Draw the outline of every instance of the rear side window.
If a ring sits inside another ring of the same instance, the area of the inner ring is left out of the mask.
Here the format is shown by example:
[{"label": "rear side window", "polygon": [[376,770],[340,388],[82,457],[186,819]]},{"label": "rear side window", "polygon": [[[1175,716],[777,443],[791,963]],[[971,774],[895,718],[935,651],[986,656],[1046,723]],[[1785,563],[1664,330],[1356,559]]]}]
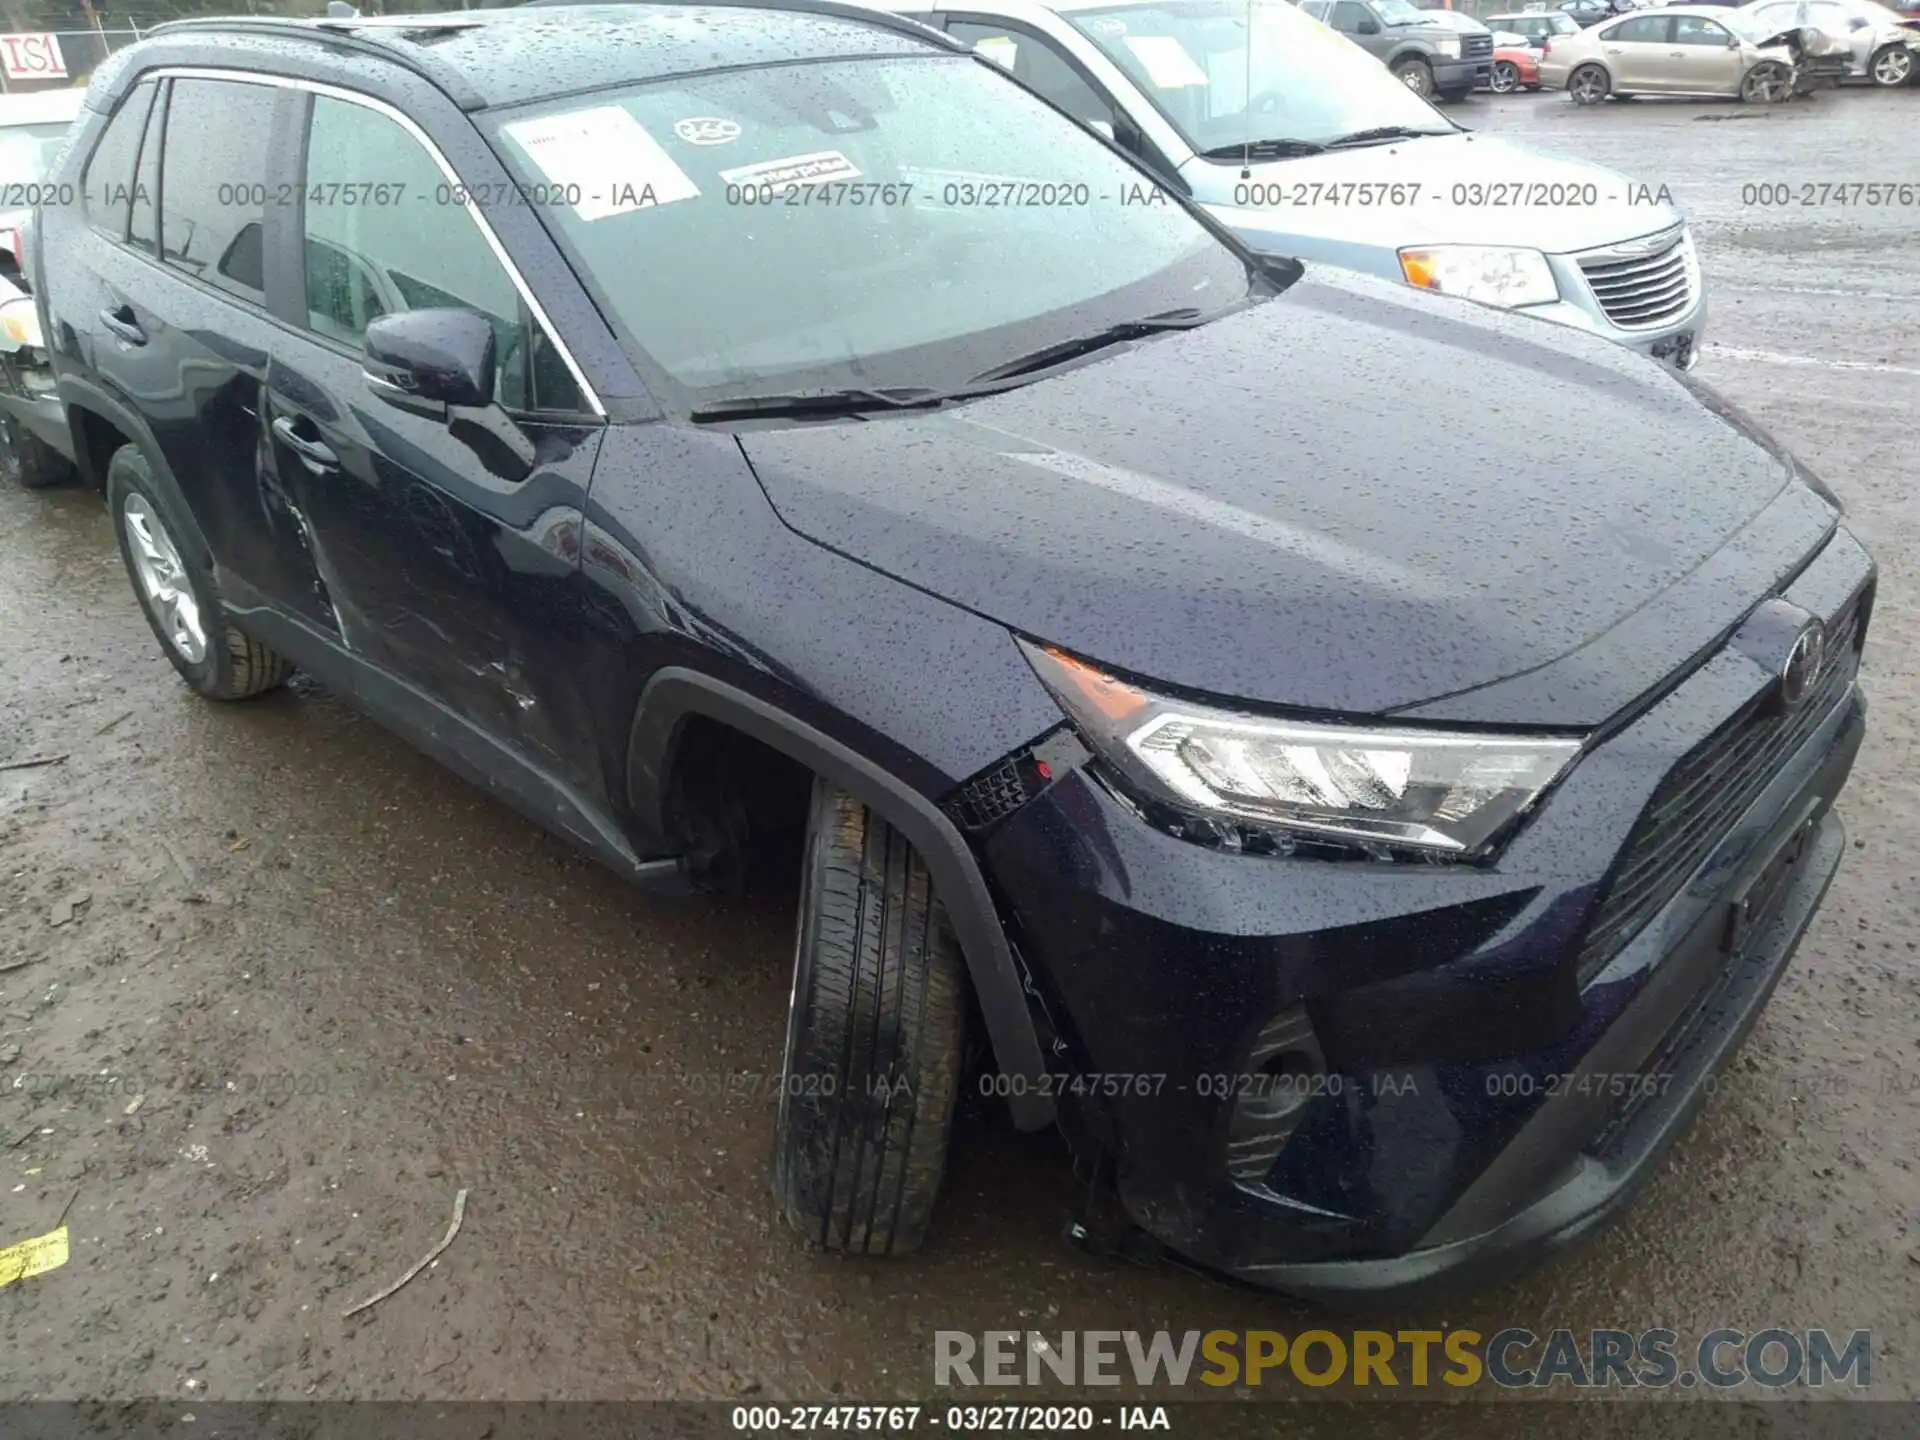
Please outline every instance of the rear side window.
[{"label": "rear side window", "polygon": [[149,113],[159,83],[150,80],[140,83],[126,98],[105,129],[87,163],[82,182],[86,218],[94,228],[115,241],[126,239],[136,160]]},{"label": "rear side window", "polygon": [[1605,31],[1605,39],[1618,42],[1661,43],[1666,40],[1671,16],[1647,16],[1632,18]]},{"label": "rear side window", "polygon": [[277,91],[258,84],[197,79],[176,79],[166,114],[161,172],[162,260],[205,282],[258,303],[264,302],[261,268],[262,239],[268,183],[267,159]]}]

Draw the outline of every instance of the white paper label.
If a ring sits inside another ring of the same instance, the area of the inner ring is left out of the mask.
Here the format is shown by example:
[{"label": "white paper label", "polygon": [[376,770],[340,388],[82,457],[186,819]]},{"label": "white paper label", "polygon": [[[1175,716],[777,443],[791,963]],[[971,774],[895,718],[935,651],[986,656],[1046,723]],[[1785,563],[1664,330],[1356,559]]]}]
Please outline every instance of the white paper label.
[{"label": "white paper label", "polygon": [[700,196],[699,188],[628,111],[613,105],[517,122],[504,129],[549,180],[561,186],[577,187],[580,198],[573,208],[582,220],[591,221]]},{"label": "white paper label", "polygon": [[839,151],[826,151],[783,159],[760,162],[720,172],[720,179],[728,185],[763,186],[810,185],[856,179],[862,173]]},{"label": "white paper label", "polygon": [[975,51],[1004,68],[1013,69],[1017,58],[1018,46],[1016,41],[1006,37],[990,37],[978,41],[974,47]]},{"label": "white paper label", "polygon": [[1176,38],[1168,36],[1129,36],[1124,41],[1147,71],[1150,81],[1162,90],[1206,86],[1209,82],[1206,74]]}]

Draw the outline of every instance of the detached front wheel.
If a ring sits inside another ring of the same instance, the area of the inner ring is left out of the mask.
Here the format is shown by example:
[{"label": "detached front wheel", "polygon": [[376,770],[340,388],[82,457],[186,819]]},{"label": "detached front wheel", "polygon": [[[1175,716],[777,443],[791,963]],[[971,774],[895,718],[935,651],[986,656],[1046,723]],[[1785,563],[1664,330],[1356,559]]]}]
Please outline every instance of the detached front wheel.
[{"label": "detached front wheel", "polygon": [[856,797],[823,780],[815,781],[802,879],[797,941],[776,1132],[772,1185],[788,1224],[825,1249],[866,1254],[906,1253],[918,1248],[926,1234],[943,1173],[960,1078],[965,1018],[965,980],[961,952],[925,864],[907,840]]},{"label": "detached front wheel", "polygon": [[1749,103],[1769,104],[1782,102],[1790,98],[1793,87],[1793,77],[1785,66],[1770,62],[1766,62],[1754,67],[1743,79],[1740,92],[1742,100]]}]

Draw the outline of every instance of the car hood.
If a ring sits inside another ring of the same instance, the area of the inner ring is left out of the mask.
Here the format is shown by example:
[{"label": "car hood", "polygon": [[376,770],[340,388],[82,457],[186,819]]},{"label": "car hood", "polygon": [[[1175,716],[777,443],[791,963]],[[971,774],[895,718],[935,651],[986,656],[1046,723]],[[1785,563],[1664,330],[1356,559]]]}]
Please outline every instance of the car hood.
[{"label": "car hood", "polygon": [[[1223,166],[1194,156],[1180,171],[1215,217],[1261,249],[1290,236],[1377,243],[1392,247],[1447,243],[1510,245],[1566,253],[1646,235],[1682,222],[1682,215],[1671,203],[1655,199],[1659,185],[1646,186],[1607,168],[1483,135],[1467,134],[1431,137],[1256,164],[1243,182],[1238,164]],[[1339,186],[1348,203],[1293,203],[1294,185]],[[1233,203],[1237,198],[1261,195],[1259,184],[1280,186],[1288,203],[1252,208]],[[1417,192],[1371,192],[1374,203],[1352,203],[1370,192],[1348,190],[1347,183],[1419,186]],[[1454,185],[1497,185],[1492,195],[1454,197]]]},{"label": "car hood", "polygon": [[[1712,641],[1806,555],[1833,514],[1792,476],[1791,463],[1697,383],[1617,346],[1552,324],[1343,272],[1313,269],[1282,296],[1191,332],[1163,336],[1012,391],[928,414],[742,430],[741,445],[779,516],[803,536],[1019,631],[1141,678],[1271,705],[1349,714],[1385,713],[1527,674],[1532,688],[1517,717],[1540,723],[1595,724]],[[1716,557],[1791,491],[1809,501],[1805,516],[1736,545],[1738,565]],[[1639,614],[1660,622],[1629,646],[1594,644]]]}]

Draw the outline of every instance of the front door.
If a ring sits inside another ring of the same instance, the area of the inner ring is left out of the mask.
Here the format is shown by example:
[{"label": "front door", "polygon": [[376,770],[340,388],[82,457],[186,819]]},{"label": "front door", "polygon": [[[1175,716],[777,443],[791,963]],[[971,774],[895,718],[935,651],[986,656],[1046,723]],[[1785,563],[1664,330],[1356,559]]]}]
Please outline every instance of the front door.
[{"label": "front door", "polygon": [[[279,469],[298,499],[345,647],[436,709],[479,728],[555,778],[579,785],[594,782],[592,733],[566,643],[579,603],[578,546],[582,505],[602,433],[581,392],[438,159],[408,129],[373,105],[324,93],[304,97],[309,119],[291,268],[297,274],[297,299],[267,369],[267,429]],[[431,307],[480,312],[495,328],[498,375],[494,404],[435,416],[405,408],[371,389],[362,362],[366,327],[380,317]]]}]

